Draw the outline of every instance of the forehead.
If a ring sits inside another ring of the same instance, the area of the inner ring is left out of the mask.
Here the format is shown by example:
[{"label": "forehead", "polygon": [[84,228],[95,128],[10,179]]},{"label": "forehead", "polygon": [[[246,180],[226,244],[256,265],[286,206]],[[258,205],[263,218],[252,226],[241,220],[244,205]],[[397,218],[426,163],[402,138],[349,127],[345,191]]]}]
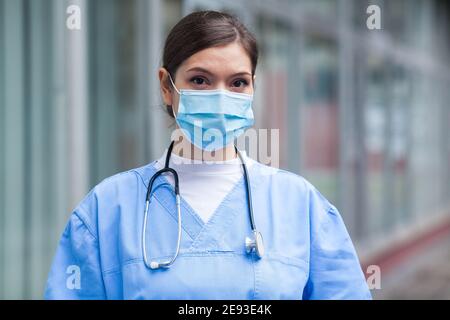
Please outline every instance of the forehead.
[{"label": "forehead", "polygon": [[251,61],[249,55],[239,43],[234,42],[223,46],[212,47],[204,49],[194,54],[187,59],[180,65],[180,69],[185,71],[193,67],[202,67],[214,73],[251,72],[252,68]]}]

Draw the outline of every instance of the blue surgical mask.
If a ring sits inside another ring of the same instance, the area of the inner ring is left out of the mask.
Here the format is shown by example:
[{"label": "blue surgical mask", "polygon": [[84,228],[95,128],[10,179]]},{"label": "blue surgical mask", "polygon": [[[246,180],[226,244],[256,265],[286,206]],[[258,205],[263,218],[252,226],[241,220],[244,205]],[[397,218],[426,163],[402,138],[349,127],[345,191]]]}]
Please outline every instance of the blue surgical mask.
[{"label": "blue surgical mask", "polygon": [[177,115],[174,116],[178,125],[182,130],[184,135],[192,144],[201,149],[207,151],[214,151],[225,147],[231,143],[247,129],[254,124],[254,118],[252,108],[253,95],[238,93],[220,89],[212,90],[192,90],[184,89],[178,90],[169,74],[170,80],[173,86],[180,96]]}]

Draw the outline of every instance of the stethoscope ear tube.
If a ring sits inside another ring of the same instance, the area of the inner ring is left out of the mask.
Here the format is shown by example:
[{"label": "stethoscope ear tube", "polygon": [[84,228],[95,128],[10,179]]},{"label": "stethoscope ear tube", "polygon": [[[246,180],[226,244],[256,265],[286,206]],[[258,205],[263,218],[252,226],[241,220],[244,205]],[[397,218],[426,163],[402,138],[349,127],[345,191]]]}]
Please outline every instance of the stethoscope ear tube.
[{"label": "stethoscope ear tube", "polygon": [[179,223],[178,224],[178,233],[177,240],[176,251],[172,258],[170,260],[163,262],[151,261],[149,265],[148,266],[148,261],[146,257],[146,253],[144,256],[144,261],[147,267],[154,270],[160,268],[169,268],[175,261],[178,256],[181,243],[182,224],[181,221],[181,211],[180,196],[178,193],[176,196],[176,203],[178,219]]},{"label": "stethoscope ear tube", "polygon": [[[174,144],[173,140],[167,152],[166,158],[165,167],[154,174],[150,180],[148,185],[146,197],[146,201],[144,213],[144,219],[142,231],[142,246],[144,262],[147,268],[154,269],[163,268],[167,268],[171,266],[174,262],[178,256],[181,243],[181,233],[182,229],[181,212],[181,204],[179,184],[179,180],[177,172],[173,169],[169,167],[169,163],[170,155]],[[161,262],[153,261],[149,262],[147,257],[146,242],[145,240],[149,206],[151,198],[151,194],[153,186],[153,184],[157,177],[166,172],[172,173],[174,180],[177,212],[178,220],[178,231],[177,240],[176,251],[171,259],[167,261]]]},{"label": "stethoscope ear tube", "polygon": [[246,184],[248,208],[249,213],[252,232],[252,238],[246,237],[245,241],[246,251],[249,254],[255,252],[258,258],[262,258],[264,254],[264,245],[262,235],[259,231],[257,231],[256,225],[254,220],[252,200],[250,182],[250,180],[245,162],[241,154],[236,145],[235,146],[235,150],[241,160]]},{"label": "stethoscope ear tube", "polygon": [[244,174],[244,177],[246,186],[246,190],[248,206],[249,216],[250,216],[251,228],[254,232],[256,229],[256,227],[253,214],[253,210],[251,192],[249,177],[246,166],[245,162],[240,152],[235,145],[235,150],[241,161]]}]

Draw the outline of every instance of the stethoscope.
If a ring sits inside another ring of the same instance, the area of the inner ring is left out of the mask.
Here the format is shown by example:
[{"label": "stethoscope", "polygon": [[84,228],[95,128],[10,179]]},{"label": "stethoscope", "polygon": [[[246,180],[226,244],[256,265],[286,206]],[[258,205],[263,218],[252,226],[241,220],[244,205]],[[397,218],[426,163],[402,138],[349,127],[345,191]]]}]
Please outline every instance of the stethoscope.
[{"label": "stethoscope", "polygon": [[[156,172],[151,178],[148,185],[146,196],[143,227],[142,232],[142,246],[144,262],[145,266],[150,269],[167,268],[171,266],[178,256],[181,242],[182,229],[181,214],[181,202],[179,186],[179,180],[177,172],[173,169],[169,167],[169,162],[174,144],[172,140],[167,152],[164,168]],[[151,261],[149,262],[147,256],[146,243],[145,239],[148,213],[152,192],[152,186],[157,177],[165,172],[169,172],[173,175],[175,187],[174,187],[178,221],[178,234],[176,247],[176,251],[171,259],[163,262]],[[245,239],[245,246],[247,255],[254,252],[258,258],[262,258],[264,251],[263,238],[260,232],[256,228],[253,212],[251,192],[249,178],[246,165],[241,154],[235,145],[235,149],[242,163],[246,187],[247,200],[252,232],[251,237],[247,236]]]}]

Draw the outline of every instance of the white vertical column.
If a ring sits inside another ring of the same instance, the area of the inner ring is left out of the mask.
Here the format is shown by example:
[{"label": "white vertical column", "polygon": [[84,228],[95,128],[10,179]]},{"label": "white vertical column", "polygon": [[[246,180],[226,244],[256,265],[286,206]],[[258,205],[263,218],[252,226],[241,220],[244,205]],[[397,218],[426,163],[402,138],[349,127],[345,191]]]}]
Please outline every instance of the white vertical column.
[{"label": "white vertical column", "polygon": [[64,64],[66,69],[65,76],[65,87],[67,91],[67,95],[66,106],[68,114],[67,122],[69,174],[68,179],[68,207],[73,208],[84,196],[88,192],[89,178],[89,160],[88,153],[89,149],[88,102],[88,64],[87,43],[88,21],[88,8],[86,0],[65,0],[66,8],[74,5],[80,8],[81,30],[71,30],[65,27],[65,59]]},{"label": "white vertical column", "polygon": [[144,134],[148,139],[149,153],[148,155],[150,159],[154,159],[159,156],[167,146],[170,137],[168,128],[169,118],[166,114],[165,110],[161,107],[162,103],[160,91],[159,87],[158,70],[162,63],[163,45],[164,45],[162,37],[164,20],[163,19],[162,0],[148,1],[145,13],[148,23],[146,49],[148,59],[143,67],[149,69],[149,76],[148,80],[149,88],[142,93],[148,95],[146,99],[148,102],[146,119],[148,119]]},{"label": "white vertical column", "polygon": [[69,213],[70,208],[67,204],[68,191],[67,191],[69,182],[67,178],[68,174],[67,136],[68,132],[67,126],[68,122],[67,114],[65,78],[65,72],[64,68],[65,60],[65,38],[66,7],[64,1],[54,1],[51,3],[52,17],[51,35],[52,39],[51,54],[53,58],[51,62],[51,70],[50,79],[51,83],[50,100],[50,107],[47,114],[49,121],[49,146],[47,149],[49,153],[48,160],[50,163],[48,182],[47,199],[50,203],[47,215],[48,223],[47,227],[49,231],[48,239],[49,243],[48,252],[48,264],[52,260],[58,243]]}]

